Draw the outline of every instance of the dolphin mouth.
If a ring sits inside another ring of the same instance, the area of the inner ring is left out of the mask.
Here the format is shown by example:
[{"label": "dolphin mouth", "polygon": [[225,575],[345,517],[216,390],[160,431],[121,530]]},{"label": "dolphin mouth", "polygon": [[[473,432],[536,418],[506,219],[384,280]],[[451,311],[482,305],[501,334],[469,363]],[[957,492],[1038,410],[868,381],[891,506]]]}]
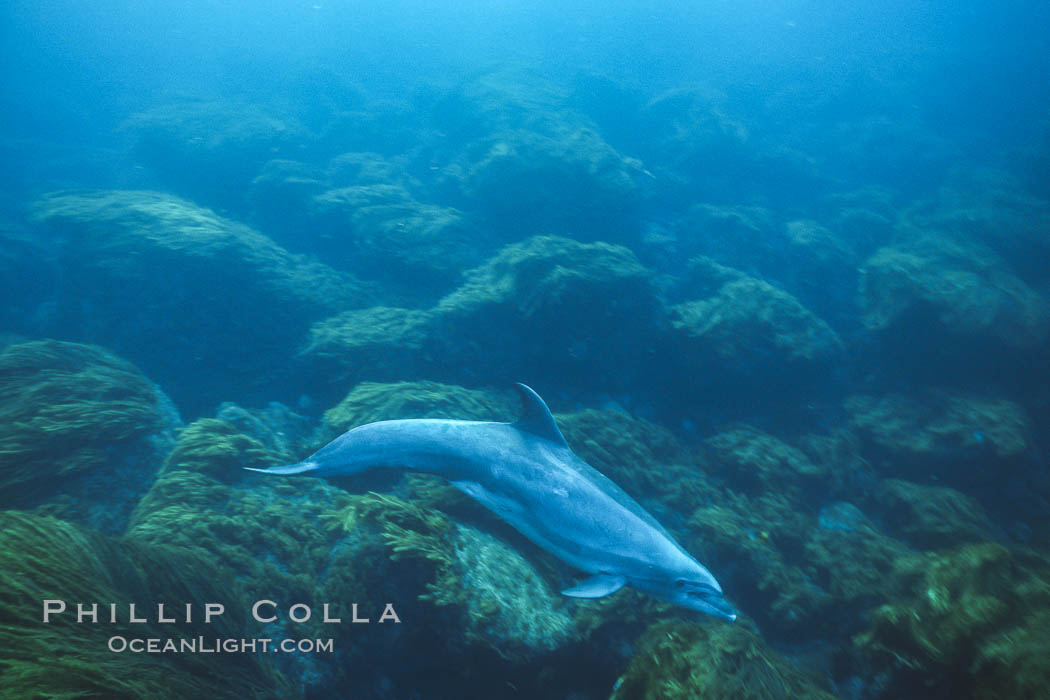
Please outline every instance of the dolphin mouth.
[{"label": "dolphin mouth", "polygon": [[703,597],[700,607],[702,611],[724,620],[731,622],[735,621],[738,616],[737,610],[730,605],[721,595],[714,594]]}]

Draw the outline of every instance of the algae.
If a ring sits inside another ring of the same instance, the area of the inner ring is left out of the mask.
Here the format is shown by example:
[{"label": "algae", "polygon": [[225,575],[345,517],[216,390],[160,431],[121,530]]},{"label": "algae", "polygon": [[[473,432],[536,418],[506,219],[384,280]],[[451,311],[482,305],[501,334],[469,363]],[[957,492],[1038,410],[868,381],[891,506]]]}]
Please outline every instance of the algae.
[{"label": "algae", "polygon": [[324,413],[325,427],[337,434],[359,425],[383,420],[400,419],[438,418],[462,420],[513,420],[515,408],[508,395],[428,381],[383,384],[370,382],[360,383],[334,407]]},{"label": "algae", "polygon": [[1030,423],[1024,409],[1015,402],[1000,398],[972,396],[949,390],[930,390],[914,396],[891,394],[880,397],[860,395],[849,398],[844,406],[851,417],[852,426],[879,448],[888,452],[929,458],[968,450],[973,454],[985,455],[990,453],[999,458],[1016,457],[1029,449],[1027,437],[1030,431]]},{"label": "algae", "polygon": [[1046,627],[1040,627],[1050,603],[1050,562],[1043,556],[1024,549],[1009,549],[999,544],[979,543],[941,552],[898,560],[893,575],[909,583],[910,593],[872,611],[870,627],[853,641],[879,668],[893,672],[894,692],[909,692],[934,684],[943,688],[955,688],[980,698],[1025,696],[1016,694],[1027,688],[1044,688],[1049,674]]},{"label": "algae", "polygon": [[[380,565],[388,589],[398,581],[418,591],[418,599],[446,610],[448,624],[457,625],[458,631],[443,630],[443,634],[469,646],[477,645],[493,650],[505,659],[520,661],[555,651],[578,637],[572,616],[540,572],[517,551],[493,536],[468,525],[455,523],[444,514],[427,506],[388,494],[369,493],[355,498],[343,514],[345,528],[360,543],[374,531],[394,562],[423,565],[406,571]],[[420,592],[420,580],[426,582]]]},{"label": "algae", "polygon": [[[269,662],[252,653],[135,654],[111,652],[107,645],[110,637],[208,640],[264,636],[248,616],[250,601],[224,570],[186,551],[111,538],[61,520],[14,511],[0,511],[0,650],[0,674],[3,678],[0,698],[183,698],[190,697],[245,698],[299,697],[299,693]],[[206,601],[225,604],[225,614],[205,624],[199,606],[191,623],[165,624],[155,621],[158,602],[178,618],[187,600],[199,605]],[[69,611],[42,623],[42,600],[66,600]],[[78,622],[74,605],[98,603],[98,623]],[[137,603],[137,614],[147,616],[148,623],[129,624],[127,604]],[[108,603],[118,602],[118,623],[108,623]]]},{"label": "algae", "polygon": [[966,338],[990,338],[1010,348],[1034,349],[1042,343],[1050,332],[1050,305],[1031,287],[1010,272],[1009,268],[992,253],[978,246],[964,245],[946,236],[927,235],[908,242],[878,250],[862,267],[860,291],[865,323],[872,330],[884,330],[906,322],[911,315],[919,315],[927,324],[934,323],[945,333]]},{"label": "algae", "polygon": [[822,364],[837,357],[844,348],[836,332],[790,294],[766,282],[720,265],[708,259],[700,258],[690,262],[695,273],[716,290],[710,296],[674,305],[669,308],[671,322],[686,351],[701,357],[710,355],[722,364],[739,365],[750,363],[766,364],[787,362],[799,365]]},{"label": "algae", "polygon": [[798,668],[764,644],[760,636],[743,625],[718,623],[692,624],[675,621],[665,621],[652,626],[639,641],[634,658],[610,697],[614,700],[629,700],[655,698],[670,700],[701,698],[736,698],[754,700],[787,700],[791,698],[817,698],[829,700],[834,697],[815,676]]},{"label": "algae", "polygon": [[37,507],[111,531],[119,531],[135,502],[149,486],[178,418],[157,387],[130,363],[98,347],[50,340],[9,345],[0,354],[0,497],[6,505],[27,508]]}]

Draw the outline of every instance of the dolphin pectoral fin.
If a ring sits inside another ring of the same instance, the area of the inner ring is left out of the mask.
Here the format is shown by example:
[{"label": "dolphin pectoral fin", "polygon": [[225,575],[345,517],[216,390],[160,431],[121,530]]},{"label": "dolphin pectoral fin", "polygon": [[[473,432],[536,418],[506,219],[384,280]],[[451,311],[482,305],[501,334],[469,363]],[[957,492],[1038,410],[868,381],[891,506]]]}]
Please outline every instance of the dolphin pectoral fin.
[{"label": "dolphin pectoral fin", "polygon": [[518,391],[522,406],[521,413],[518,420],[511,425],[516,428],[553,442],[564,447],[568,447],[566,440],[560,431],[549,409],[543,400],[534,390],[522,383],[516,383],[515,387]]},{"label": "dolphin pectoral fin", "polygon": [[578,598],[600,598],[612,594],[619,590],[626,584],[625,576],[606,574],[598,574],[587,579],[577,586],[561,591],[563,595]]},{"label": "dolphin pectoral fin", "polygon": [[244,467],[244,470],[269,474],[284,475],[292,475],[306,473],[314,471],[318,469],[318,464],[307,461],[289,465],[276,466],[264,469],[248,467]]}]

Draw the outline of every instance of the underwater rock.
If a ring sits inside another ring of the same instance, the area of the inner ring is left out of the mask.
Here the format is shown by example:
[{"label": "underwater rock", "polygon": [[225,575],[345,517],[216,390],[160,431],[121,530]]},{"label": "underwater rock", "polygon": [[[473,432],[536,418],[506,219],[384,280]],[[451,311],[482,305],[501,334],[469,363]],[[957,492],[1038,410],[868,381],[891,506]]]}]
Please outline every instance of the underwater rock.
[{"label": "underwater rock", "polygon": [[1029,284],[1038,287],[1046,278],[1046,261],[1050,253],[1050,241],[1045,233],[1050,227],[1050,215],[1046,200],[1032,195],[1021,181],[1022,177],[1004,168],[982,168],[969,163],[957,167],[948,174],[945,184],[935,193],[916,202],[904,212],[904,219],[914,229],[943,231],[964,240],[977,240],[990,248]]},{"label": "underwater rock", "polygon": [[372,185],[390,185],[410,196],[417,196],[423,192],[423,184],[409,172],[403,157],[389,158],[381,154],[372,152],[347,152],[330,159],[325,169],[326,182],[330,185],[327,189],[337,189],[346,187]]},{"label": "underwater rock", "polygon": [[606,389],[613,388],[607,379],[643,362],[661,312],[651,274],[627,248],[605,243],[583,243],[559,237],[539,236],[506,247],[486,263],[466,274],[464,285],[441,300],[435,308],[435,341],[443,347],[449,361],[470,365],[479,375],[494,382],[527,378],[541,363],[547,377],[571,373],[578,385],[598,375],[605,377]]},{"label": "underwater rock", "polygon": [[879,507],[881,520],[889,529],[914,546],[924,549],[934,549],[960,545],[969,542],[978,542],[992,540],[996,529],[980,504],[974,499],[952,488],[936,486],[925,486],[897,479],[888,479],[881,482],[874,498]]},{"label": "underwater rock", "polygon": [[627,368],[640,366],[650,349],[661,310],[649,272],[627,248],[604,243],[583,243],[558,237],[536,237],[506,247],[486,263],[466,273],[464,284],[428,310],[377,308],[345,313],[314,325],[304,357],[319,361],[327,373],[343,376],[353,382],[424,378],[455,382],[502,384],[529,378],[541,364],[546,376],[571,375],[578,386],[602,376],[606,391],[627,380]]},{"label": "underwater rock", "polygon": [[715,272],[714,263],[768,282],[776,286],[797,294],[805,280],[804,275],[794,268],[804,256],[806,245],[794,242],[790,234],[791,225],[786,226],[777,220],[774,212],[760,206],[736,206],[701,203],[693,205],[669,224],[671,254],[659,268],[676,274],[679,279],[672,289],[671,301],[676,302],[710,296],[717,291],[717,283],[731,280]]},{"label": "underwater rock", "polygon": [[33,216],[59,239],[64,282],[58,304],[56,324],[72,334],[100,338],[133,360],[174,393],[177,402],[208,406],[195,385],[191,396],[184,377],[209,374],[211,394],[227,400],[264,387],[269,398],[280,375],[274,367],[287,367],[295,346],[311,322],[362,304],[370,289],[352,277],[284,250],[260,233],[175,197],[155,192],[103,191],[49,195],[36,202]]},{"label": "underwater rock", "polygon": [[858,255],[849,239],[838,232],[830,230],[818,222],[806,219],[789,221],[784,228],[789,244],[785,260],[781,268],[790,271],[779,275],[786,278],[782,286],[789,290],[822,316],[840,324],[856,324],[856,303],[854,291],[857,284],[857,271]]},{"label": "underwater rock", "polygon": [[293,118],[268,112],[256,105],[234,102],[187,100],[153,108],[134,114],[121,127],[133,139],[135,156],[153,170],[157,177],[174,188],[180,194],[212,206],[225,207],[242,203],[250,184],[266,163],[282,152],[295,153],[297,144],[305,136],[303,127]]},{"label": "underwater rock", "polygon": [[403,287],[415,296],[444,291],[455,285],[461,272],[479,263],[491,247],[461,212],[453,208],[417,201],[401,185],[371,184],[332,189],[312,197],[309,206],[314,227],[320,230],[317,248],[327,259],[350,261],[350,269],[362,277],[382,280],[384,284]]},{"label": "underwater rock", "polygon": [[705,365],[711,363],[745,374],[776,369],[782,372],[785,365],[800,371],[822,365],[839,356],[844,349],[839,337],[829,326],[800,303],[795,297],[765,282],[704,258],[697,258],[690,262],[695,274],[713,292],[705,298],[674,305],[669,310],[676,340],[682,344],[682,352],[691,357],[691,364]]},{"label": "underwater rock", "polygon": [[328,189],[323,169],[296,160],[274,159],[266,162],[252,180],[250,188],[245,196],[251,213],[246,220],[267,233],[275,242],[292,251],[306,253],[316,253],[312,232],[314,224],[310,217],[309,204],[313,197]]},{"label": "underwater rock", "polygon": [[122,532],[133,508],[154,480],[159,465],[174,442],[174,430],[182,423],[171,401],[133,365],[96,346],[47,340],[10,345],[0,353],[0,495],[4,507],[38,510],[79,522],[112,534]]},{"label": "underwater rock", "polygon": [[870,628],[854,640],[857,646],[890,681],[886,696],[900,697],[926,693],[931,686],[940,689],[945,697],[972,696],[978,698],[1027,697],[1033,688],[1036,696],[1042,695],[1050,676],[1050,663],[1046,651],[1050,644],[1050,633],[1045,625],[1050,607],[1050,561],[1028,550],[1010,550],[998,544],[984,543],[928,555],[897,560],[890,575],[909,581],[911,593],[872,611]]},{"label": "underwater rock", "polygon": [[537,233],[546,233],[588,240],[622,240],[636,229],[642,197],[641,183],[651,179],[640,162],[617,151],[602,136],[592,120],[571,107],[571,96],[565,88],[531,71],[505,70],[485,73],[448,91],[428,111],[433,115],[435,126],[442,131],[442,149],[435,155],[450,196],[462,198],[461,208],[477,213],[505,242]]},{"label": "underwater rock", "polygon": [[428,311],[390,307],[373,307],[366,309],[347,311],[314,324],[310,329],[307,344],[300,354],[331,382],[334,378],[342,381],[342,387],[362,381],[392,381],[408,377],[425,375],[434,362],[435,350],[429,337],[432,332],[433,313]]},{"label": "underwater rock", "polygon": [[494,133],[471,144],[457,164],[463,193],[491,224],[519,235],[539,231],[589,240],[620,240],[630,233],[637,219],[641,196],[637,180],[646,176],[641,161],[621,155],[589,127],[573,124],[557,124],[543,130],[508,130]]},{"label": "underwater rock", "polygon": [[652,626],[640,640],[633,661],[617,683],[610,700],[638,700],[652,698],[668,700],[690,700],[696,698],[746,698],[756,700],[771,700],[785,698],[809,698],[829,700],[834,697],[819,678],[802,670],[767,646],[759,635],[740,624],[709,623],[705,624],[665,621]]},{"label": "underwater rock", "polygon": [[851,425],[865,440],[874,465],[884,473],[905,476],[917,474],[936,473],[957,483],[968,483],[967,467],[992,461],[1003,462],[1020,459],[1029,449],[1030,422],[1023,407],[1009,400],[968,395],[948,390],[930,390],[914,396],[890,394],[879,397],[864,395],[851,396],[845,404]]},{"label": "underwater rock", "polygon": [[717,292],[716,281],[729,281],[713,271],[710,261],[732,268],[787,292],[823,317],[848,322],[855,314],[855,298],[857,254],[848,240],[813,220],[793,220],[781,224],[770,210],[754,206],[720,206],[706,203],[694,205],[672,223],[664,247],[670,249],[657,269],[675,272],[680,278],[672,288],[672,300],[676,302],[710,296]]},{"label": "underwater rock", "polygon": [[259,409],[246,409],[230,402],[226,402],[220,405],[216,413],[216,419],[225,422],[241,433],[247,435],[263,444],[267,450],[275,454],[293,456],[310,450],[316,442],[315,434],[316,428],[314,421],[307,417],[296,413],[286,406],[278,402],[270,402],[266,407]]},{"label": "underwater rock", "polygon": [[[347,560],[346,534],[337,515],[351,503],[349,494],[318,479],[257,481],[242,469],[245,465],[267,466],[292,461],[292,455],[271,453],[260,441],[242,433],[224,421],[206,418],[187,425],[153,486],[137,506],[126,533],[126,540],[158,546],[170,546],[198,558],[202,569],[228,572],[251,600],[274,600],[277,595],[285,603],[359,602],[364,611],[371,602],[358,597],[362,572]],[[293,624],[284,616],[266,626],[264,635],[274,638],[333,638],[337,650],[349,650],[352,625],[324,625],[316,614],[307,623]],[[329,687],[338,677],[338,658],[325,655],[296,654],[284,659],[283,671],[312,690]]]},{"label": "underwater rock", "polygon": [[768,492],[783,493],[794,499],[799,499],[804,491],[812,493],[818,490],[823,494],[828,475],[826,469],[817,466],[801,451],[761,431],[746,425],[722,432],[703,442],[712,458],[707,462],[709,471],[724,478],[730,487],[754,495]]},{"label": "underwater rock", "polygon": [[905,544],[885,534],[857,507],[849,503],[837,502],[820,510],[818,526],[808,532],[800,564],[830,597],[828,617],[818,622],[830,637],[843,642],[862,628],[871,606],[903,593],[900,583],[885,576],[899,560],[913,555],[913,551]]},{"label": "underwater rock", "polygon": [[833,192],[822,196],[814,206],[819,213],[820,220],[825,221],[849,248],[864,257],[870,256],[875,250],[892,242],[901,210],[905,205],[902,191],[869,184],[855,189]]},{"label": "underwater rock", "polygon": [[847,639],[861,629],[868,609],[902,588],[889,586],[885,574],[896,559],[913,553],[906,545],[884,534],[862,511],[850,503],[836,502],[822,508],[816,517],[800,499],[773,490],[758,497],[730,493],[720,497],[716,503],[695,510],[689,522],[689,536],[696,551],[703,552],[716,570],[731,572],[722,584],[771,638],[793,643]]},{"label": "underwater rock", "polygon": [[[387,595],[403,597],[411,592],[429,607],[446,608],[438,614],[443,623],[440,633],[451,644],[472,647],[485,654],[495,651],[502,659],[522,661],[538,655],[549,654],[577,639],[572,616],[560,596],[521,554],[492,535],[465,524],[457,524],[439,511],[389,495],[370,493],[356,498],[345,512],[345,526],[358,545],[367,547],[370,539],[383,543],[391,562],[372,569],[369,586],[382,585]],[[428,619],[436,612],[423,613]]]},{"label": "underwater rock", "polygon": [[[921,327],[924,335],[933,333],[946,336],[943,345],[949,351],[953,348],[952,338],[958,338],[955,348],[967,348],[975,340],[990,340],[1012,349],[1030,350],[1042,344],[1050,333],[1050,304],[1032,288],[1010,272],[994,254],[977,246],[961,244],[945,236],[927,235],[908,242],[881,248],[865,263],[861,271],[860,296],[864,322],[869,329],[881,331],[897,328]],[[915,338],[906,331],[895,342],[913,344]]]},{"label": "underwater rock", "polygon": [[753,498],[740,494],[726,494],[717,502],[697,509],[690,517],[686,548],[702,554],[714,571],[732,573],[723,579],[723,585],[734,602],[740,601],[741,609],[753,617],[771,634],[788,639],[810,638],[827,632],[834,602],[828,592],[815,581],[803,558],[804,546],[814,526],[812,515],[800,512],[795,503],[777,492]]},{"label": "underwater rock", "polygon": [[324,425],[333,437],[357,426],[384,420],[403,419],[437,418],[461,420],[515,420],[518,409],[515,401],[510,395],[427,381],[384,384],[368,382],[357,385],[339,404],[324,413]]},{"label": "underwater rock", "polygon": [[[656,96],[645,106],[644,115],[650,129],[650,139],[654,162],[659,162],[673,172],[680,187],[691,180],[695,188],[702,184],[701,196],[725,195],[728,181],[741,174],[738,170],[726,171],[727,166],[753,167],[752,173],[758,172],[750,131],[744,121],[733,115],[725,108],[723,95],[697,87],[671,89]],[[737,193],[753,178],[739,178],[736,188]],[[719,168],[712,168],[713,163],[719,163]]]},{"label": "underwater rock", "polygon": [[282,159],[270,160],[254,180],[250,195],[255,217],[278,242],[291,250],[312,254],[341,270],[382,284],[390,295],[417,303],[433,303],[436,297],[454,287],[462,271],[478,264],[498,246],[456,208],[430,203],[428,189],[405,168],[404,157],[389,159],[378,153],[354,152],[337,156],[321,167]]},{"label": "underwater rock", "polygon": [[[134,540],[114,539],[62,520],[15,511],[0,511],[0,590],[4,591],[0,604],[0,667],[4,697],[81,697],[190,698],[300,697],[295,685],[278,672],[269,658],[253,653],[113,653],[110,644],[150,639],[199,642],[214,650],[218,640],[263,637],[262,630],[249,616],[252,603],[222,566],[216,566],[185,550],[145,545]],[[66,612],[52,614],[45,624],[40,615],[45,599],[65,602]],[[225,613],[204,622],[204,602],[222,603]],[[80,622],[75,611],[78,602],[88,610],[95,605],[97,623],[87,616]],[[129,623],[129,604],[137,604],[135,615],[146,617],[146,623]],[[157,622],[159,603],[178,624]],[[110,623],[109,603],[117,603],[117,622]],[[194,605],[192,622],[184,621],[186,603]]]},{"label": "underwater rock", "polygon": [[673,87],[653,97],[643,109],[635,147],[654,173],[660,201],[687,207],[699,200],[711,202],[770,202],[796,209],[811,193],[829,188],[829,173],[819,165],[813,155],[813,144],[828,138],[826,133],[803,137],[794,136],[782,128],[769,129],[770,125],[781,122],[784,108],[779,106],[770,111],[758,101],[736,99],[740,93],[734,89],[728,92],[702,84]]}]

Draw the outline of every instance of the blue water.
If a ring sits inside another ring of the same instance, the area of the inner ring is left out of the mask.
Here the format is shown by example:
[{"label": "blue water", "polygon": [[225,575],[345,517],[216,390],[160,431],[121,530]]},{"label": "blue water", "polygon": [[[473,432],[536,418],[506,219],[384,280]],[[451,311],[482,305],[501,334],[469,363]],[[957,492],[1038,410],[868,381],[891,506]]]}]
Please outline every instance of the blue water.
[{"label": "blue water", "polygon": [[[187,487],[164,479],[181,470],[205,474],[185,495],[190,521],[209,522],[197,544],[250,596],[374,597],[385,581],[405,612],[401,631],[339,632],[337,652],[255,662],[278,674],[252,691],[264,697],[610,697],[684,697],[828,693],[849,698],[1029,696],[1050,678],[1044,649],[1049,600],[1028,583],[1050,573],[1050,364],[1050,7],[1044,3],[834,2],[467,2],[11,1],[0,12],[0,344],[0,509],[56,516],[136,547],[185,546],[159,499]],[[360,421],[421,417],[514,419],[513,381],[529,383],[550,403],[574,449],[638,500],[714,573],[743,618],[733,628],[626,593],[594,608],[556,596],[577,575],[471,504],[410,481],[321,485],[308,497],[240,475],[237,466],[298,460]],[[407,569],[375,533],[323,529],[376,488],[444,517],[449,570],[424,557]],[[67,368],[81,343],[130,363],[132,373],[97,381]],[[676,628],[685,668],[713,667],[702,679],[653,660],[668,619]],[[761,649],[780,681],[724,660],[743,643]],[[292,516],[295,547],[256,534],[263,511],[274,522]],[[146,423],[122,388],[140,376],[156,390]],[[197,428],[222,447],[194,462],[181,451]],[[55,653],[88,659],[85,641],[72,640]],[[268,562],[280,576],[270,585],[248,561]],[[83,679],[67,668],[50,676],[79,689]],[[353,584],[328,583],[332,571],[357,571]],[[181,670],[208,688],[212,670]],[[0,544],[15,568],[30,555]],[[80,591],[37,585],[73,602]],[[790,668],[806,675],[806,691],[790,684]],[[943,607],[924,592],[944,590],[951,603]],[[961,623],[947,610],[980,609]],[[37,614],[33,597],[9,605]],[[1001,600],[999,613],[974,601]]]}]

